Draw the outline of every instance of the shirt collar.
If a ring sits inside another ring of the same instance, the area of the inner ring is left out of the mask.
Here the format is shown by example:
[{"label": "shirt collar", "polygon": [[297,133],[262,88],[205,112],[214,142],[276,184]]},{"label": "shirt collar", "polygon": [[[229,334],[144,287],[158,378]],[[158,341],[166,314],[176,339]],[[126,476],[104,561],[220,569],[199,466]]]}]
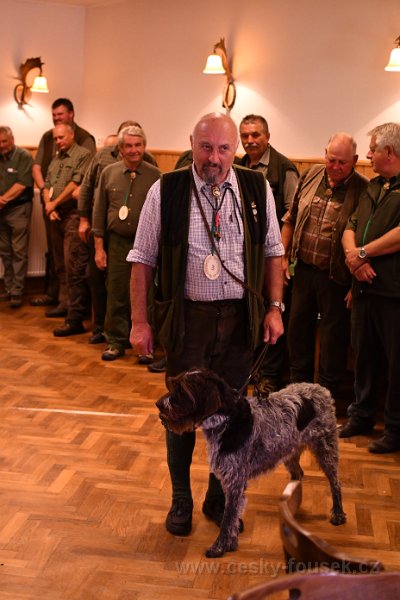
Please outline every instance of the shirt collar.
[{"label": "shirt collar", "polygon": [[15,146],[11,149],[10,153],[9,151],[6,155],[1,155],[1,160],[6,161],[7,161],[12,159],[14,155],[16,150],[16,146]]},{"label": "shirt collar", "polygon": [[58,152],[57,156],[62,159],[63,158],[72,156],[71,155],[71,153],[74,147],[77,145],[76,142],[72,142],[74,143],[66,150],[61,152]]},{"label": "shirt collar", "polygon": [[142,165],[143,161],[141,161],[137,167],[132,170],[128,167],[125,164],[123,160],[122,162],[123,168],[123,172],[124,174],[132,172],[132,171],[139,174],[142,174]]},{"label": "shirt collar", "polygon": [[379,177],[379,181],[380,185],[384,185],[388,183],[389,183],[389,185],[388,189],[396,185],[400,184],[400,174],[396,174],[398,175],[393,176],[390,178],[385,178],[381,176]]},{"label": "shirt collar", "polygon": [[[344,180],[335,185],[334,185],[332,189],[338,189],[338,188],[347,186],[351,179],[354,175],[355,174],[355,170],[353,169],[349,176]],[[330,188],[329,181],[326,169],[325,168],[324,178],[325,176],[325,181],[327,188]]]},{"label": "shirt collar", "polygon": [[[257,164],[252,166],[251,168],[253,169],[257,169],[257,167],[262,166],[268,167],[270,158],[270,145],[269,143],[266,150],[263,154]],[[247,155],[246,162],[246,166],[250,165],[250,158],[248,154]]]}]

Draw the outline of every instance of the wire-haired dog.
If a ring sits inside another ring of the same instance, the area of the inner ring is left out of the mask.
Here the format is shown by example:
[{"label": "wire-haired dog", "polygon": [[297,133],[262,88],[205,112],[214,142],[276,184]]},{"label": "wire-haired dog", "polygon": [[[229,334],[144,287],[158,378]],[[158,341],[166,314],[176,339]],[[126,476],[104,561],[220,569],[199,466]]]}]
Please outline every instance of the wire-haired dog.
[{"label": "wire-haired dog", "polygon": [[329,391],[317,384],[301,383],[292,384],[281,390],[270,394],[268,398],[244,397],[213,372],[206,369],[192,369],[168,380],[171,392],[162,397],[156,404],[160,412],[160,418],[170,431],[180,434],[201,427],[206,437],[211,471],[220,479],[225,496],[225,508],[219,535],[212,546],[206,552],[206,557],[221,557],[225,552],[237,550],[239,519],[245,504],[244,494],[248,480],[273,469],[282,461],[293,479],[301,479],[303,472],[299,463],[301,453],[307,447],[313,452],[322,470],[329,480],[333,502],[331,524],[338,525],[345,523],[346,517],[342,505],[340,484],[338,478],[338,443],[334,404]]}]

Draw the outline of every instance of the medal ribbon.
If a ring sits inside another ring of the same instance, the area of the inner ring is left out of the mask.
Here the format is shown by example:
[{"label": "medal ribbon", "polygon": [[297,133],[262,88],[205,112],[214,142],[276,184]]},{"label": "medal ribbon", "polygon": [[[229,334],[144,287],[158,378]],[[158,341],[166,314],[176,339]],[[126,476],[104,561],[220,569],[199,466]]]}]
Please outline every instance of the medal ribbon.
[{"label": "medal ribbon", "polygon": [[213,185],[211,188],[211,192],[214,202],[213,204],[208,197],[202,189],[202,192],[212,209],[212,218],[211,227],[212,241],[211,254],[214,255],[215,247],[214,240],[221,240],[220,215],[220,210],[226,194],[228,187],[225,187],[221,198],[221,193],[220,189],[218,185]]},{"label": "medal ribbon", "polygon": [[130,171],[130,181],[129,186],[124,199],[123,206],[127,206],[128,199],[131,193],[132,189],[133,182],[136,177],[136,172],[134,171]]}]

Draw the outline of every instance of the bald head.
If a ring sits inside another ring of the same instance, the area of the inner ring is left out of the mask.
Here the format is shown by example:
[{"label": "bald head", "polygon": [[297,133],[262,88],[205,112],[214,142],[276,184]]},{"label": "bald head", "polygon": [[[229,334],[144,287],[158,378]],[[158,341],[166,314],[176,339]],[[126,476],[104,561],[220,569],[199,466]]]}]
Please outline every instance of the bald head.
[{"label": "bald head", "polygon": [[333,187],[346,180],[351,174],[358,159],[356,152],[356,143],[353,137],[347,133],[343,132],[339,132],[332,135],[329,140],[325,152],[325,157],[326,171],[328,176],[329,184]]},{"label": "bald head", "polygon": [[56,125],[53,129],[53,138],[55,142],[58,151],[65,152],[71,147],[74,142],[74,131],[70,124],[61,123],[63,124]]},{"label": "bald head", "polygon": [[232,165],[238,145],[239,139],[237,127],[231,118],[221,113],[211,113],[204,116],[196,125],[191,136],[191,142],[193,153],[193,158],[196,171],[201,178],[207,183],[212,184],[220,184],[225,180]]}]

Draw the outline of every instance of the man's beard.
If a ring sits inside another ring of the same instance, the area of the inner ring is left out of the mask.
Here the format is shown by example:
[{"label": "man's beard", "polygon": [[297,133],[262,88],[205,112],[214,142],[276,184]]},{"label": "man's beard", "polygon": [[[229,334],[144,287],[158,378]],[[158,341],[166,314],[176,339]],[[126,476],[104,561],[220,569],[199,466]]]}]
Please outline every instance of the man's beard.
[{"label": "man's beard", "polygon": [[[222,173],[222,169],[221,165],[218,165],[214,163],[208,163],[202,167],[202,177],[204,181],[208,184],[213,184],[217,183],[219,178]],[[210,173],[209,168],[217,168],[218,170],[217,172],[213,171],[211,172]]]}]

